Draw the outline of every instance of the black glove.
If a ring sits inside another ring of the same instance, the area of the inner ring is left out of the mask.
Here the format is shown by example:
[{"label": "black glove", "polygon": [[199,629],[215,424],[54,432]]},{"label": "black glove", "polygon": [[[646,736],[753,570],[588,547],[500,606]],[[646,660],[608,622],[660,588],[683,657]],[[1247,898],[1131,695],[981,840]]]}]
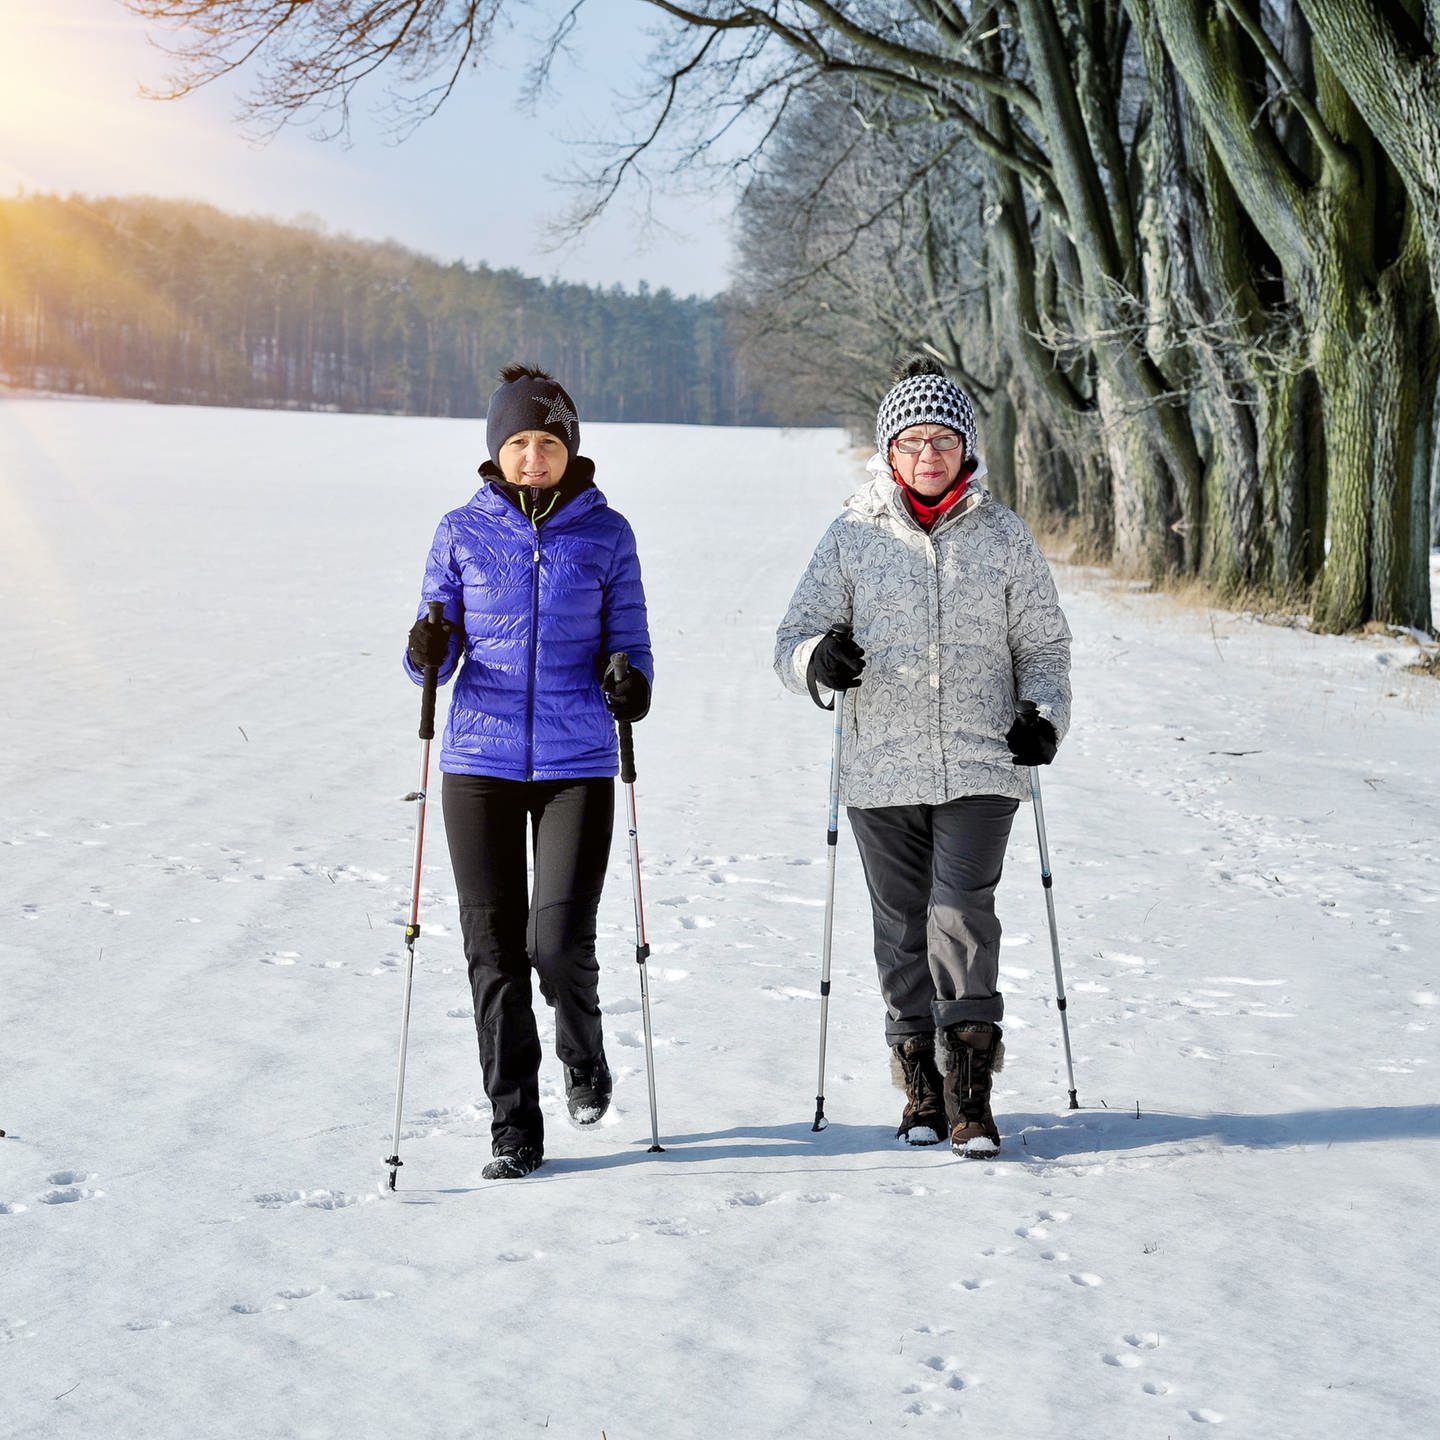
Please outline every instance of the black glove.
[{"label": "black glove", "polygon": [[1023,699],[1019,703],[1016,718],[1006,735],[1006,741],[1012,753],[1015,765],[1031,766],[1046,765],[1052,762],[1058,747],[1056,731],[1049,720],[1039,715],[1035,702]]},{"label": "black glove", "polygon": [[408,657],[416,668],[423,671],[427,666],[442,666],[449,658],[451,639],[455,630],[454,624],[446,618],[435,624],[427,615],[417,620],[409,632],[408,643]]},{"label": "black glove", "polygon": [[644,675],[634,668],[628,668],[622,677],[617,679],[612,670],[607,670],[602,680],[602,688],[605,704],[611,715],[619,723],[633,723],[644,718],[649,711],[651,695],[650,687]]},{"label": "black glove", "polygon": [[844,691],[859,685],[865,662],[863,649],[856,642],[848,625],[838,625],[831,628],[821,639],[811,654],[808,668],[810,677],[820,685],[835,691]]}]

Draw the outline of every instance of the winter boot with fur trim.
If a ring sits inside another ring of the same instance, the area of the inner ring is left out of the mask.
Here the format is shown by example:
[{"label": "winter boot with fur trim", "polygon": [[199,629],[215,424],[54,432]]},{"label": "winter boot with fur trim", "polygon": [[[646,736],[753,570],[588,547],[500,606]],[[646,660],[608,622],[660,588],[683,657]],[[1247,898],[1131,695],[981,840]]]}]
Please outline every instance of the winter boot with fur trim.
[{"label": "winter boot with fur trim", "polygon": [[1003,1031],[998,1025],[988,1022],[963,1022],[945,1028],[942,1034],[948,1052],[945,1057],[944,1098],[953,1152],[967,1158],[986,1158],[997,1153],[1000,1147],[1000,1136],[991,1111],[992,1075],[1003,1067]]},{"label": "winter boot with fur trim", "polygon": [[898,1088],[905,1089],[906,1103],[896,1137],[912,1145],[931,1145],[939,1143],[948,1129],[941,1074],[935,1065],[934,1034],[914,1035],[892,1048],[892,1075]]}]

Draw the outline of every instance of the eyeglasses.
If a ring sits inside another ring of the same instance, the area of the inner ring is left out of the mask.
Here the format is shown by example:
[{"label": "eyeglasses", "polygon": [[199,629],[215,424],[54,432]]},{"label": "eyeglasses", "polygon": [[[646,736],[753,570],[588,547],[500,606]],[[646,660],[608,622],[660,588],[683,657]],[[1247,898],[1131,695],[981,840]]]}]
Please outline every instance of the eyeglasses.
[{"label": "eyeglasses", "polygon": [[900,453],[910,455],[919,455],[928,443],[936,452],[947,452],[955,449],[962,444],[962,437],[954,433],[946,433],[935,436],[921,438],[913,437],[897,438],[892,442],[895,450]]}]

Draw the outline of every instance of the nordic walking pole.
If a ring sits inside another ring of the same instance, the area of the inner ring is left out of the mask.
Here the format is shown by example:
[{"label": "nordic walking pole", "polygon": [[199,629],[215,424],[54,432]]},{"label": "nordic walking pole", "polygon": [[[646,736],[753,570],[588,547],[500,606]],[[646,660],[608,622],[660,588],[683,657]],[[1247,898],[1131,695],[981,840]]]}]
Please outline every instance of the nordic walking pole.
[{"label": "nordic walking pole", "polygon": [[[649,1153],[664,1153],[659,1141],[647,964],[650,948],[645,934],[634,785],[636,778],[632,726],[629,721],[617,721],[621,766],[620,777],[625,787],[636,944],[636,959],[639,970],[643,1028],[652,1137]],[[630,670],[627,652],[617,652],[610,657],[608,673],[618,683]]]},{"label": "nordic walking pole", "polygon": [[827,839],[827,874],[820,987],[820,1033],[816,1109],[812,1131],[818,1132],[826,1128],[828,1121],[824,1114],[824,1099],[828,1013],[831,984],[830,979],[838,828],[840,765],[843,724],[843,692],[837,692],[832,699],[834,718],[832,742]]},{"label": "nordic walking pole", "polygon": [[1043,808],[1037,767],[1030,766],[1030,782],[1041,863],[1041,871],[1047,909],[1057,994],[1057,1005],[1060,1015],[1069,1087],[1069,1109],[1079,1109],[1068,1025],[1067,1006],[1063,978]]},{"label": "nordic walking pole", "polygon": [[[402,1114],[414,961],[414,943],[420,932],[418,918],[430,749],[433,736],[439,666],[427,665],[423,672],[422,704],[419,737],[423,741],[419,788],[405,799],[415,801],[417,807],[412,872],[411,906],[405,933],[406,952],[401,1031],[397,1073],[392,1152],[385,1162],[390,1168],[388,1183],[391,1191],[395,1191],[398,1169],[403,1163],[399,1157],[399,1143]],[[428,605],[429,622],[437,625],[443,622],[443,603],[431,600]]]}]

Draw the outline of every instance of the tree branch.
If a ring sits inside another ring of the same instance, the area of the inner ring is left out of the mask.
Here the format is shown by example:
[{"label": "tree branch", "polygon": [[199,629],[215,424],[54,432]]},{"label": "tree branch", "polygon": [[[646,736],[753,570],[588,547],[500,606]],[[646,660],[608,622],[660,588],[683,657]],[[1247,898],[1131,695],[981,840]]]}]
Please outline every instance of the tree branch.
[{"label": "tree branch", "polygon": [[1251,14],[1243,0],[1220,0],[1254,44],[1279,86],[1279,93],[1290,103],[1302,120],[1326,162],[1338,172],[1344,173],[1353,167],[1354,162],[1348,151],[1340,144],[1312,101],[1295,78],[1276,45],[1255,16]]}]

